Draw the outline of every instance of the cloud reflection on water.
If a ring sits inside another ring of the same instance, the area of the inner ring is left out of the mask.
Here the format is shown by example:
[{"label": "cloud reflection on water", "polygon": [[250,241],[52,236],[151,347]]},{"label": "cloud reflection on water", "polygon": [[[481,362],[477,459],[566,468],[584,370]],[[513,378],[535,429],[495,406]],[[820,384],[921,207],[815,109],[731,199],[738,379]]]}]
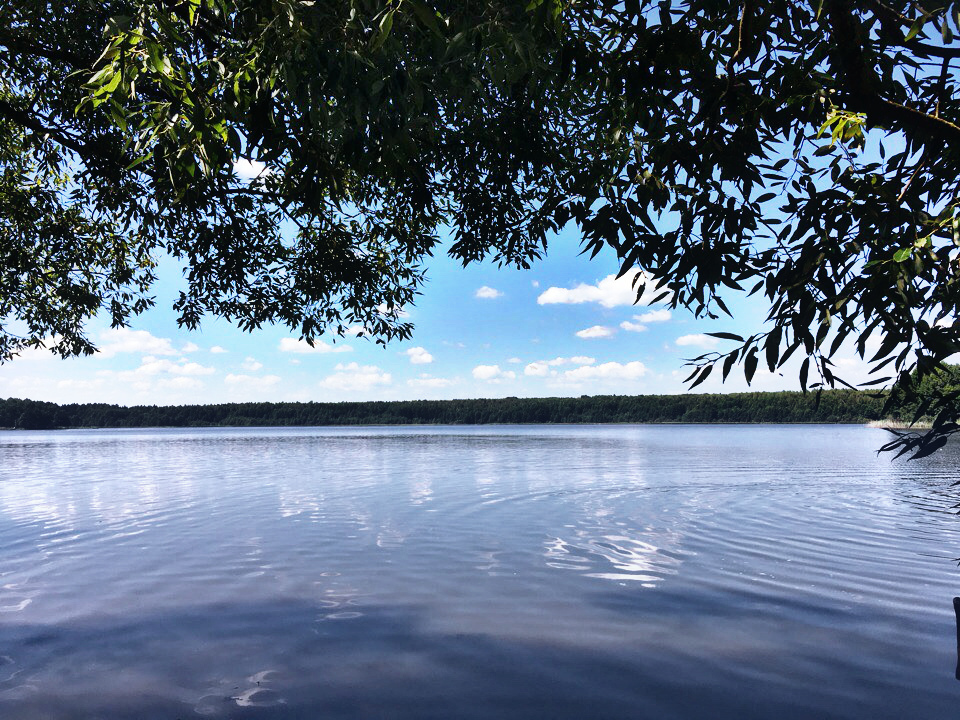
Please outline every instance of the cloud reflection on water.
[{"label": "cloud reflection on water", "polygon": [[[604,534],[592,535],[588,530],[577,530],[574,540],[566,540],[560,537],[549,538],[544,544],[548,567],[577,571],[588,577],[618,581],[637,582],[643,587],[654,588],[667,576],[676,574],[682,561],[681,557],[665,554],[664,549],[647,541],[621,535]],[[657,538],[663,543],[670,542],[674,548],[679,544],[680,535],[675,533],[663,533]]]}]

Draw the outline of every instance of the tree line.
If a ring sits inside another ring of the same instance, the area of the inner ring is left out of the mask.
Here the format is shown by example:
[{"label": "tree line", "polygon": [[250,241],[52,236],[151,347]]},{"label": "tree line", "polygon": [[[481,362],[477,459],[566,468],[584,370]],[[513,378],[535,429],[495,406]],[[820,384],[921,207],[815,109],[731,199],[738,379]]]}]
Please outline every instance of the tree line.
[{"label": "tree line", "polygon": [[[682,423],[863,423],[880,419],[885,398],[878,393],[850,390],[823,391],[817,402],[815,393],[787,392],[623,396],[613,395],[570,397],[340,402],[334,403],[269,402],[171,406],[142,405],[129,407],[99,403],[62,405],[19,398],[0,399],[0,427],[28,429],[239,426],[321,426],[437,424]],[[892,413],[891,418],[911,421],[911,408]]]}]

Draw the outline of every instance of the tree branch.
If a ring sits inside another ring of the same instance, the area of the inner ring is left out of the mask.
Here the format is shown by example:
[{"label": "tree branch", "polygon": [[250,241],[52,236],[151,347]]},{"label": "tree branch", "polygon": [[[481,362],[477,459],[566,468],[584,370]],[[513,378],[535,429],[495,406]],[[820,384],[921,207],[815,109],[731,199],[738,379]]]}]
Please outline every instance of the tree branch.
[{"label": "tree branch", "polygon": [[960,126],[935,115],[930,115],[910,107],[893,102],[881,96],[877,90],[876,72],[867,62],[863,46],[864,32],[849,0],[828,0],[828,16],[831,39],[834,47],[833,58],[852,110],[865,112],[870,120],[879,124],[892,123],[904,128],[913,128],[927,137],[915,138],[923,144],[937,140],[960,146]]},{"label": "tree branch", "polygon": [[903,15],[895,9],[878,0],[866,0],[866,3],[871,6],[877,11],[876,13],[881,20],[890,23],[902,25],[908,28],[912,26],[913,22],[909,17]]},{"label": "tree branch", "polygon": [[740,20],[738,24],[737,35],[737,44],[735,50],[726,63],[727,74],[729,75],[733,67],[741,58],[744,52],[744,45],[750,31],[750,24],[754,10],[753,4],[752,0],[744,0]]},{"label": "tree branch", "polygon": [[865,0],[874,9],[882,27],[886,31],[885,40],[907,48],[923,57],[936,57],[950,59],[960,58],[960,48],[949,48],[930,45],[915,39],[908,41],[899,29],[901,26],[909,28],[913,26],[913,21],[879,0]]},{"label": "tree branch", "polygon": [[48,60],[67,63],[78,69],[90,65],[91,61],[82,57],[78,54],[56,47],[52,47],[36,44],[15,35],[0,35],[0,47],[4,47],[14,53],[41,57]]},{"label": "tree branch", "polygon": [[902,45],[920,56],[933,57],[937,57],[945,59],[953,59],[960,58],[960,48],[943,48],[930,45],[914,40],[908,42],[900,41]]},{"label": "tree branch", "polygon": [[89,153],[84,143],[69,135],[57,129],[49,127],[38,121],[36,117],[16,107],[7,101],[0,99],[0,116],[44,136],[48,136],[60,144],[86,158]]},{"label": "tree branch", "polygon": [[878,96],[868,97],[850,97],[856,103],[859,98],[863,110],[873,119],[877,119],[881,121],[892,121],[903,126],[913,127],[929,135],[931,140],[935,138],[953,144],[960,144],[960,126],[940,117],[928,114],[910,107],[898,104]]}]

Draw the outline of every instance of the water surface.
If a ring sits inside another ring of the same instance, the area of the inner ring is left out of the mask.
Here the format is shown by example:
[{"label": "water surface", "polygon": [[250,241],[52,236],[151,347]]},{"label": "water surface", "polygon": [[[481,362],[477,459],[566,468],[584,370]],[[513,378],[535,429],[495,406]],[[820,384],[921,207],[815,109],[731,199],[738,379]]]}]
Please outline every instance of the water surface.
[{"label": "water surface", "polygon": [[152,718],[508,718],[953,718],[960,703],[952,597],[960,594],[960,520],[955,514],[958,446],[914,464],[875,455],[885,431],[845,426],[491,426],[471,427],[0,432],[0,716],[7,719]]}]

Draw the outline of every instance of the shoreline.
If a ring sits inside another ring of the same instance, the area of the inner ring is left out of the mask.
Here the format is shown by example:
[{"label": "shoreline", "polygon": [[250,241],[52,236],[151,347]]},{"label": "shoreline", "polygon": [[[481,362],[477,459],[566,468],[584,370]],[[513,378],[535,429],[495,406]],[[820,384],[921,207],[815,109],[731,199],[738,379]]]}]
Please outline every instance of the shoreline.
[{"label": "shoreline", "polygon": [[448,427],[569,426],[623,426],[628,425],[661,426],[669,425],[676,426],[714,425],[719,426],[749,426],[772,425],[799,426],[829,425],[834,426],[859,426],[875,429],[921,431],[930,429],[931,423],[918,423],[912,426],[902,421],[891,420],[887,421],[847,420],[830,421],[822,420],[790,421],[707,421],[697,420],[693,421],[580,421],[558,422],[414,422],[392,423],[375,422],[365,423],[309,424],[222,424],[164,425],[100,425],[35,428],[0,426],[0,432],[21,432],[80,430],[117,430],[182,429],[187,430],[212,429],[329,428],[421,427]]},{"label": "shoreline", "polygon": [[919,421],[913,424],[898,420],[889,419],[885,420],[877,420],[866,422],[867,427],[890,430],[916,431],[918,432],[928,430],[932,428],[932,422],[926,421]]}]

